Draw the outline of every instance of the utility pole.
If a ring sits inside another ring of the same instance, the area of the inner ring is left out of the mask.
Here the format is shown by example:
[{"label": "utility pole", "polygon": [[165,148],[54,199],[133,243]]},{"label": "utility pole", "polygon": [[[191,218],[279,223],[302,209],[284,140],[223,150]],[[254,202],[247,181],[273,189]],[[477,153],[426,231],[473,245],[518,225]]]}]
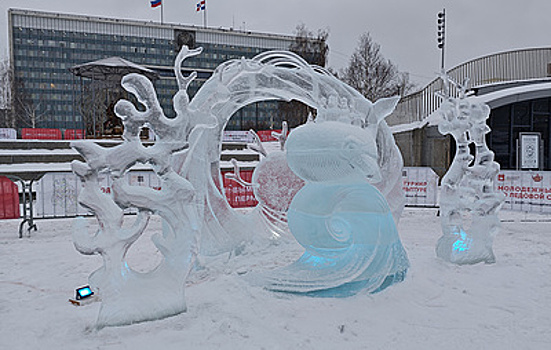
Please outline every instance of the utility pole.
[{"label": "utility pole", "polygon": [[444,70],[445,66],[444,57],[445,59],[445,9],[442,10],[442,11],[438,13],[437,23],[438,33],[437,42],[438,40],[438,47],[441,51],[441,69]]}]

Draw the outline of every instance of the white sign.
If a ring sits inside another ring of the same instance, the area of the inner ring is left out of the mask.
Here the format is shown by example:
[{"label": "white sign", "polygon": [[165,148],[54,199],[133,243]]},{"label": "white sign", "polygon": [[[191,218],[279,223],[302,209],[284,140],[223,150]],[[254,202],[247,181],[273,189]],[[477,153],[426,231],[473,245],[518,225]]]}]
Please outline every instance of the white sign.
[{"label": "white sign", "polygon": [[406,198],[406,205],[421,206],[437,206],[438,181],[439,177],[430,167],[405,167],[402,171],[402,185]]},{"label": "white sign", "polygon": [[521,169],[539,169],[540,147],[540,133],[520,133],[520,159]]},{"label": "white sign", "polygon": [[[47,173],[36,183],[36,217],[66,217],[92,214],[87,210],[78,203],[78,197],[82,188],[80,180],[76,175],[71,172],[59,172],[55,173]],[[129,184],[133,186],[145,186],[160,190],[160,181],[153,171],[130,171],[126,175]],[[109,176],[103,175],[98,178],[100,191],[107,194],[111,194],[111,180]],[[128,213],[136,212],[135,208],[124,211]]]},{"label": "white sign", "polygon": [[512,171],[504,170],[499,173],[495,182],[496,190],[505,194],[505,203],[502,208],[508,210],[528,212],[551,213],[551,171],[542,172],[536,171]]},{"label": "white sign", "polygon": [[0,128],[0,139],[17,139],[17,132],[15,129],[9,128]]},{"label": "white sign", "polygon": [[252,143],[253,141],[253,135],[247,131],[231,131],[225,130],[223,136],[223,142],[235,142]]}]

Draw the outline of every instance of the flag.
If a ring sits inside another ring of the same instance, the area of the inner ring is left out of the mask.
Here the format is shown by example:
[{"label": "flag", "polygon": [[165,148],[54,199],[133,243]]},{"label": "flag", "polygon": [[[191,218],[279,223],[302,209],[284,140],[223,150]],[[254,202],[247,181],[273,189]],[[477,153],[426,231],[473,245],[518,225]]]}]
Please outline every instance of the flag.
[{"label": "flag", "polygon": [[201,1],[197,3],[197,10],[195,11],[199,11],[207,9],[206,8],[206,2],[205,0],[201,0]]},{"label": "flag", "polygon": [[150,3],[151,3],[151,7],[153,7],[154,8],[162,5],[162,0],[151,0]]}]

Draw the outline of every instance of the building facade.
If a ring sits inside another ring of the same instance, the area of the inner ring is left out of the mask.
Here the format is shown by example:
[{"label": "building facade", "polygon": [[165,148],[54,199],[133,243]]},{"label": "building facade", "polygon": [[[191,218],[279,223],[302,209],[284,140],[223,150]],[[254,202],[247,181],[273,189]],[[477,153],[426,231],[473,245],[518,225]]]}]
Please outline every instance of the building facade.
[{"label": "building facade", "polygon": [[[491,131],[487,136],[487,144],[495,154],[495,160],[500,163],[501,169],[518,169],[551,170],[551,47],[542,47],[501,52],[470,60],[448,70],[447,74],[458,82],[463,82],[466,78],[470,79],[470,92],[490,107],[491,111],[488,121]],[[395,137],[402,152],[406,166],[431,166],[440,176],[445,173],[455,153],[455,145],[449,136],[441,136],[435,127],[426,126],[426,120],[438,111],[441,101],[435,94],[443,89],[441,80],[437,78],[428,84],[424,89],[402,98],[396,109],[386,120],[400,130],[409,130],[403,125],[410,125],[409,131],[395,133]],[[536,158],[531,168],[527,168],[524,159],[522,138],[535,143],[525,143]]]},{"label": "building facade", "polygon": [[[120,57],[159,73],[160,78],[154,82],[161,105],[168,116],[174,115],[172,108],[172,97],[177,91],[177,84],[173,72],[174,59],[183,44],[191,48],[203,47],[203,54],[188,59],[184,64],[185,74],[196,70],[199,75],[189,88],[189,92],[192,97],[204,81],[208,79],[216,67],[222,62],[243,57],[250,58],[266,50],[288,50],[295,38],[289,36],[159,23],[9,9],[8,16],[10,58],[20,94],[24,96],[30,108],[25,112],[27,119],[33,119],[34,127],[68,129],[84,129],[82,99],[83,83],[68,70],[73,66],[113,56]],[[237,130],[278,128],[281,124],[277,102],[262,102],[243,108],[232,117],[227,129]]]}]

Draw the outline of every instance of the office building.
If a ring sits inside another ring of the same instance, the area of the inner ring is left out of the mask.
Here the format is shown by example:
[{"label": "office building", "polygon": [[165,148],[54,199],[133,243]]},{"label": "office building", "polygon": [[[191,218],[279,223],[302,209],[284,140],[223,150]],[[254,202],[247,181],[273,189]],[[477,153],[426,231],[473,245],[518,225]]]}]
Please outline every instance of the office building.
[{"label": "office building", "polygon": [[[244,57],[251,58],[266,50],[288,50],[294,40],[293,36],[278,35],[181,25],[64,14],[10,9],[8,15],[10,57],[19,87],[27,99],[35,119],[35,128],[84,129],[83,115],[80,111],[82,104],[81,91],[86,91],[79,80],[68,70],[73,66],[114,56],[122,58],[157,72],[160,77],[155,83],[160,102],[168,116],[174,115],[172,108],[172,98],[178,89],[173,73],[174,59],[183,44],[193,47],[204,47],[201,55],[187,59],[183,67],[197,71],[198,77],[189,88],[189,93],[193,96],[200,86],[220,63],[232,59]],[[281,124],[277,102],[262,102],[241,109],[229,122],[228,129],[234,130],[278,128]]]}]

